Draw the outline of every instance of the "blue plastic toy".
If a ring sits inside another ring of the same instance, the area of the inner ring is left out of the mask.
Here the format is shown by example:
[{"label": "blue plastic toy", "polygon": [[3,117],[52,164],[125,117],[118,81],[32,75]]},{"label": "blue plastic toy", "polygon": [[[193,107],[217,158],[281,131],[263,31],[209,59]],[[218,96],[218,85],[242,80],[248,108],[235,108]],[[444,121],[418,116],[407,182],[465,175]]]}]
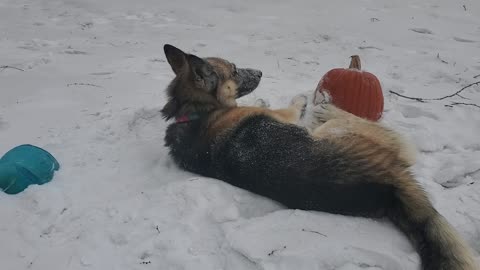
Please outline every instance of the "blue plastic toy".
[{"label": "blue plastic toy", "polygon": [[48,182],[53,178],[54,172],[58,170],[60,166],[56,159],[49,153],[43,149],[32,145],[20,145],[7,152],[0,160],[0,187],[6,194],[16,194],[22,191],[32,184],[42,185]]}]

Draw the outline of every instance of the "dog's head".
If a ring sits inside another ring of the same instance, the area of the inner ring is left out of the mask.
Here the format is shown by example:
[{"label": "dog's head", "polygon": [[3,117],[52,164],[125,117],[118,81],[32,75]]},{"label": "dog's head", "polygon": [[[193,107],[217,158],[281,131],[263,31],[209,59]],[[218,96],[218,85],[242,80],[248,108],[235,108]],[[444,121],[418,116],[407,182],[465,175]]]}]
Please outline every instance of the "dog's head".
[{"label": "dog's head", "polygon": [[164,117],[168,119],[185,113],[189,113],[189,110],[196,111],[201,111],[210,110],[219,107],[233,107],[237,106],[236,99],[252,92],[258,85],[262,76],[262,72],[258,70],[237,68],[234,64],[220,58],[209,57],[207,58],[200,58],[194,55],[185,53],[181,50],[171,45],[164,45],[164,50],[167,60],[176,76],[170,84],[168,88],[169,101],[162,110]]}]

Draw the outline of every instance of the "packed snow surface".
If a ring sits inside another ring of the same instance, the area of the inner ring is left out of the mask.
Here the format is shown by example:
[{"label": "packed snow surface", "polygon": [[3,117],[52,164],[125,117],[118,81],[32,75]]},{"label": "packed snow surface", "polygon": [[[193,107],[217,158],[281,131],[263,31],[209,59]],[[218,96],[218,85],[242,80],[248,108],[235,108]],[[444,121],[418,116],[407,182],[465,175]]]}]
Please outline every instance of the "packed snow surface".
[{"label": "packed snow surface", "polygon": [[169,157],[162,141],[167,124],[158,113],[166,101],[164,89],[174,76],[163,54],[163,44],[168,43],[200,56],[221,56],[240,66],[261,69],[264,75],[259,89],[239,102],[249,104],[258,98],[265,98],[274,107],[286,106],[293,95],[312,92],[322,75],[332,68],[348,66],[349,55],[360,54],[364,69],[378,76],[382,83],[386,103],[383,123],[405,135],[418,149],[418,160],[413,170],[436,207],[472,246],[478,256],[480,249],[480,108],[472,105],[450,105],[454,102],[480,104],[480,86],[473,86],[450,98],[422,103],[392,95],[390,91],[409,96],[435,98],[449,95],[480,79],[480,0],[406,0],[383,1],[379,0],[297,1],[275,0],[216,1],[104,0],[0,0],[0,155],[17,145],[28,143],[45,148],[57,158],[62,166],[50,183],[31,187],[17,195],[0,194],[0,268],[7,270],[39,269],[162,270],[262,269],[266,270],[359,269],[418,269],[420,259],[405,237],[386,221],[286,209],[276,203],[214,179],[208,179],[180,170]]}]

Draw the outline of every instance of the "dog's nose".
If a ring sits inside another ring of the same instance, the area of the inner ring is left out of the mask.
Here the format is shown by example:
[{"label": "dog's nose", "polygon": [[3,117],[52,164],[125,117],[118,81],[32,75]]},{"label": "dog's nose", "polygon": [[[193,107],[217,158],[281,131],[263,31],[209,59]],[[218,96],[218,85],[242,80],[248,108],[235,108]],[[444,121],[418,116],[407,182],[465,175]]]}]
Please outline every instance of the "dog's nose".
[{"label": "dog's nose", "polygon": [[258,78],[261,78],[262,76],[262,71],[258,70],[253,70],[253,75]]}]

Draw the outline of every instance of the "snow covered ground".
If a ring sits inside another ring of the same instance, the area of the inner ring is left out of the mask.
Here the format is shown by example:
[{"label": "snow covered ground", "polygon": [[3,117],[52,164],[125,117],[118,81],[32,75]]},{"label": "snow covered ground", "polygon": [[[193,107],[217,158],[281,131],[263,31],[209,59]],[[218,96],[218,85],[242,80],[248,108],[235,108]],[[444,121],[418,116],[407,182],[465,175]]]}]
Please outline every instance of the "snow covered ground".
[{"label": "snow covered ground", "polygon": [[32,187],[14,197],[0,192],[0,268],[5,270],[48,269],[148,270],[215,269],[310,269],[417,269],[419,262],[418,256],[403,235],[387,222],[286,209],[273,202],[215,180],[204,178],[179,170],[168,157],[163,138],[166,125],[158,113],[165,101],[164,89],[173,75],[163,55],[162,44],[169,43],[202,56],[220,56],[234,61],[237,65],[262,69],[264,76],[259,89],[241,102],[248,103],[259,97],[269,100],[273,107],[285,106],[293,95],[313,90],[321,76],[329,69],[348,65],[349,55],[360,54],[365,69],[377,75],[383,83],[386,105],[383,122],[408,136],[419,149],[415,173],[430,195],[435,205],[479,253],[480,244],[480,109],[473,106],[444,107],[452,102],[480,103],[480,86],[474,86],[461,93],[468,101],[459,97],[426,103],[398,98],[387,91],[392,90],[405,95],[433,98],[447,95],[480,78],[480,2],[476,0],[400,0],[390,1],[372,0],[302,1],[268,0],[221,1],[99,0],[0,0],[0,65],[18,68],[0,68],[0,155],[17,145],[27,143],[38,145],[52,152],[63,166],[50,184]]}]

